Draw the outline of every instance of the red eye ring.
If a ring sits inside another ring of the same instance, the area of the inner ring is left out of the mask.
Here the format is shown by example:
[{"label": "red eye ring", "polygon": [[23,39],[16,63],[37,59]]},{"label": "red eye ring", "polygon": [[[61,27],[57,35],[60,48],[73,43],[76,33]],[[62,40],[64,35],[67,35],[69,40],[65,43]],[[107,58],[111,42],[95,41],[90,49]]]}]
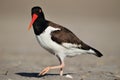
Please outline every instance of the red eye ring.
[{"label": "red eye ring", "polygon": [[40,14],[42,11],[40,8],[39,10]]}]

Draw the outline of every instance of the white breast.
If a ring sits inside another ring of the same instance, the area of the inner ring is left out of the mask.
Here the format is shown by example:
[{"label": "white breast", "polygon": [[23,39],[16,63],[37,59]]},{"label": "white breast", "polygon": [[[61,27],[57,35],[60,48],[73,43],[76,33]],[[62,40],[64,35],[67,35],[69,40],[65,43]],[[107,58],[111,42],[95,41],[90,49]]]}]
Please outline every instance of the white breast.
[{"label": "white breast", "polygon": [[52,40],[51,39],[51,35],[50,34],[51,32],[57,30],[61,30],[58,28],[54,28],[50,26],[48,27],[47,27],[45,31],[41,34],[38,36],[36,36],[36,37],[38,41],[41,46],[49,51],[49,52],[54,53],[60,53],[61,50],[64,50],[64,47],[61,46]]},{"label": "white breast", "polygon": [[64,43],[61,45],[55,42],[51,39],[51,33],[52,31],[61,30],[58,28],[54,28],[50,26],[48,27],[47,27],[45,31],[41,34],[39,36],[37,35],[36,37],[40,45],[47,50],[53,54],[58,55],[62,58],[64,58],[66,56],[74,56],[78,54],[85,53],[87,52],[84,50],[83,50],[76,48],[81,46],[82,45],[77,45],[68,43]]}]

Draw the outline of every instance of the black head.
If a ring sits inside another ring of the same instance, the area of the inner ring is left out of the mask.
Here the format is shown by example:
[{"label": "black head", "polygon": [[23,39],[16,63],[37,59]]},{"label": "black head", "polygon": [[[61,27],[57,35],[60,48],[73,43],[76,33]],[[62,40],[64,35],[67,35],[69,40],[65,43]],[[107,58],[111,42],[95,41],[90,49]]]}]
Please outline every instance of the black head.
[{"label": "black head", "polygon": [[29,31],[32,25],[36,26],[34,25],[39,25],[43,24],[44,21],[45,23],[45,19],[44,14],[41,8],[37,6],[36,6],[32,8],[31,11],[32,19],[28,28]]},{"label": "black head", "polygon": [[31,14],[33,17],[33,14],[37,14],[39,18],[44,18],[44,14],[41,7],[37,6],[36,6],[31,9]]},{"label": "black head", "polygon": [[31,11],[32,19],[28,28],[29,31],[33,24],[33,28],[36,35],[38,35],[44,31],[47,27],[48,25],[46,20],[44,16],[44,14],[41,8],[37,6],[36,6],[32,8]]}]

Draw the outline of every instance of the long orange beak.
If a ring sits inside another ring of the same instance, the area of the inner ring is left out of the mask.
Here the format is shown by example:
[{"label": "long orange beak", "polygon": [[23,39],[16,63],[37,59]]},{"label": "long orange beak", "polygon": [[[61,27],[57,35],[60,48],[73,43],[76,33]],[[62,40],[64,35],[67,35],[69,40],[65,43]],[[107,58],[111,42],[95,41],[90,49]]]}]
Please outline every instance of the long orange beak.
[{"label": "long orange beak", "polygon": [[29,25],[28,30],[30,30],[32,26],[32,25],[38,17],[38,15],[37,14],[33,14],[32,19]]}]

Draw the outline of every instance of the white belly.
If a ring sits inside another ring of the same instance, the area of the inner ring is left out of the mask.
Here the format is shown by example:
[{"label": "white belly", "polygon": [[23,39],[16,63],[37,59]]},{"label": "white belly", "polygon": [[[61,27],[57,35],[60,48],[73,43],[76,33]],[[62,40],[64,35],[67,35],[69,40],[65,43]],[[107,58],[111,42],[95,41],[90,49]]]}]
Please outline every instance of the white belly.
[{"label": "white belly", "polygon": [[64,51],[65,48],[58,44],[52,40],[51,39],[51,35],[49,34],[53,31],[58,30],[60,29],[56,28],[48,27],[43,33],[38,36],[36,36],[37,39],[39,43],[42,47],[46,49],[50,52],[54,54],[57,53],[55,54],[60,53],[63,51]]},{"label": "white belly", "polygon": [[[49,26],[43,33],[38,36],[38,34],[36,37],[40,45],[47,50],[53,54],[61,56],[74,56],[78,54],[84,53],[88,52],[87,51],[79,49],[74,47],[75,48],[64,46],[66,45],[63,46],[55,42],[51,39],[51,35],[50,34],[51,32],[57,30],[61,30],[58,28],[54,28]],[[70,46],[69,44],[68,46]]]}]

